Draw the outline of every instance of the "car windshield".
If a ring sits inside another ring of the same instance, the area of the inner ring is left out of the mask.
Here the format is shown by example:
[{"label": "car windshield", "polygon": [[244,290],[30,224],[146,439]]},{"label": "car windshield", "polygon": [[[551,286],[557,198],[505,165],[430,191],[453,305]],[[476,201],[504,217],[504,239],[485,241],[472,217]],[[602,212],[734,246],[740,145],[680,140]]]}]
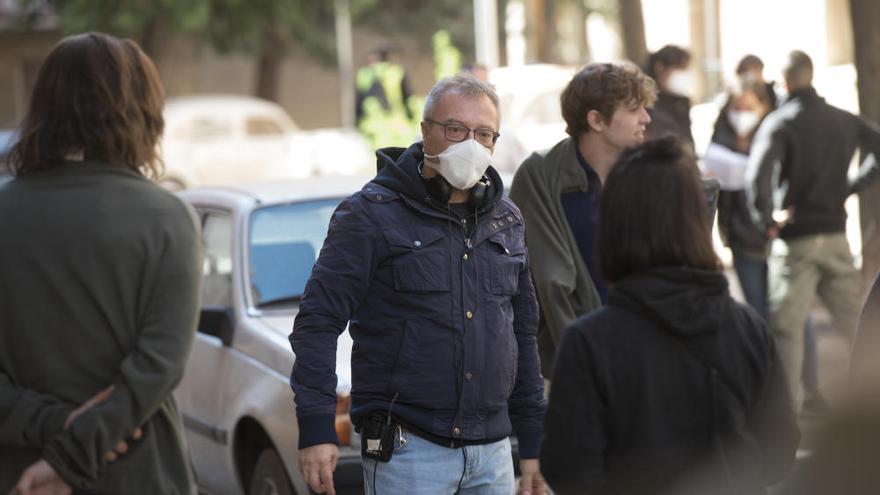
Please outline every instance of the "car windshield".
[{"label": "car windshield", "polygon": [[250,290],[255,306],[262,308],[293,305],[299,301],[326,235],[330,217],[342,198],[309,201],[263,208],[254,211],[251,216],[249,240]]}]

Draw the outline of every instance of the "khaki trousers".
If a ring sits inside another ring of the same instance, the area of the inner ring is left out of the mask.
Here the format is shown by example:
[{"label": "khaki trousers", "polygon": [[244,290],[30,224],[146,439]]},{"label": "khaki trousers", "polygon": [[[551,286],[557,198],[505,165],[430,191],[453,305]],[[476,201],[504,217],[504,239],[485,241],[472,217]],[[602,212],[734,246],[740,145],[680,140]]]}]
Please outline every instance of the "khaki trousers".
[{"label": "khaki trousers", "polygon": [[816,295],[831,315],[833,328],[845,336],[851,343],[856,329],[862,302],[862,282],[860,273],[856,268],[844,233],[814,235],[790,240],[777,239],[773,241],[768,267],[769,302],[770,322],[786,372],[795,406],[799,405],[798,395],[803,357],[803,329]]}]

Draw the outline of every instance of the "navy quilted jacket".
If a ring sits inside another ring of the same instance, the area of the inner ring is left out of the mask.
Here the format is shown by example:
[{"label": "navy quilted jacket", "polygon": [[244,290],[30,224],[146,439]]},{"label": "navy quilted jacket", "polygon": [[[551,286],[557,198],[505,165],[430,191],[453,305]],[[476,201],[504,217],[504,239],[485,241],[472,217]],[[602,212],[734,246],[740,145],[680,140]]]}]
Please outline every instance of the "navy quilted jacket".
[{"label": "navy quilted jacket", "polygon": [[529,273],[521,213],[509,199],[503,197],[500,177],[491,167],[487,173],[491,181],[488,197],[472,216],[461,219],[429,196],[417,171],[422,158],[421,143],[410,147],[379,150],[381,172],[359,192],[344,200],[331,219],[328,235],[307,285],[290,340],[297,358],[291,376],[300,430],[300,448],[337,441],[334,428],[335,401],[335,344],[348,322],[354,344],[352,356],[352,421],[356,425],[374,410],[388,410],[393,398],[392,416],[433,436],[453,440],[499,440],[516,430],[521,458],[537,458],[545,408],[536,342],[538,307]]}]

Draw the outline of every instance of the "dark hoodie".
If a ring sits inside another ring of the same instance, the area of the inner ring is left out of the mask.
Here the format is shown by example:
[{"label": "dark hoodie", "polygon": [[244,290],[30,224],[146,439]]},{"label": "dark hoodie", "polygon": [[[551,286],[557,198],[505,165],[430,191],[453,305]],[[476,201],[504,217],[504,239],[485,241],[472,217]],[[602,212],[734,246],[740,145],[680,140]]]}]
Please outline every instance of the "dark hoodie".
[{"label": "dark hoodie", "polygon": [[522,458],[537,458],[545,405],[537,351],[537,303],[528,270],[521,213],[509,199],[503,197],[500,176],[491,168],[486,172],[492,184],[471,217],[459,218],[429,194],[417,171],[423,155],[420,143],[405,149],[382,149],[378,154],[382,169],[375,179],[340,204],[330,223],[329,232],[305,291],[290,341],[297,357],[291,377],[297,408],[300,448],[336,440],[334,427],[336,378],[334,368],[336,339],[347,323],[354,343],[352,358],[352,421],[357,426],[374,411],[391,411],[391,415],[428,439],[449,446],[500,440],[515,430]]},{"label": "dark hoodie", "polygon": [[612,288],[607,306],[578,319],[567,329],[556,360],[541,456],[542,471],[555,493],[735,493],[764,493],[764,485],[779,481],[786,475],[793,461],[799,437],[781,364],[767,326],[752,310],[730,299],[725,277],[720,273],[670,267],[654,269],[627,277]]}]

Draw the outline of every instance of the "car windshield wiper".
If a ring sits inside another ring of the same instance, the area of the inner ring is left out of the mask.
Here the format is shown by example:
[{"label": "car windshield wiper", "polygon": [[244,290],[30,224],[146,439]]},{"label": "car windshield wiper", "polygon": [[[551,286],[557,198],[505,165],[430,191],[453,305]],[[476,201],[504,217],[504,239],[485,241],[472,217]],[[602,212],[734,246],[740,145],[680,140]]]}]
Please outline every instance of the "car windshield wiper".
[{"label": "car windshield wiper", "polygon": [[257,308],[262,309],[288,305],[298,303],[301,301],[302,295],[292,295],[290,296],[285,296],[273,299],[271,299],[257,303]]}]

